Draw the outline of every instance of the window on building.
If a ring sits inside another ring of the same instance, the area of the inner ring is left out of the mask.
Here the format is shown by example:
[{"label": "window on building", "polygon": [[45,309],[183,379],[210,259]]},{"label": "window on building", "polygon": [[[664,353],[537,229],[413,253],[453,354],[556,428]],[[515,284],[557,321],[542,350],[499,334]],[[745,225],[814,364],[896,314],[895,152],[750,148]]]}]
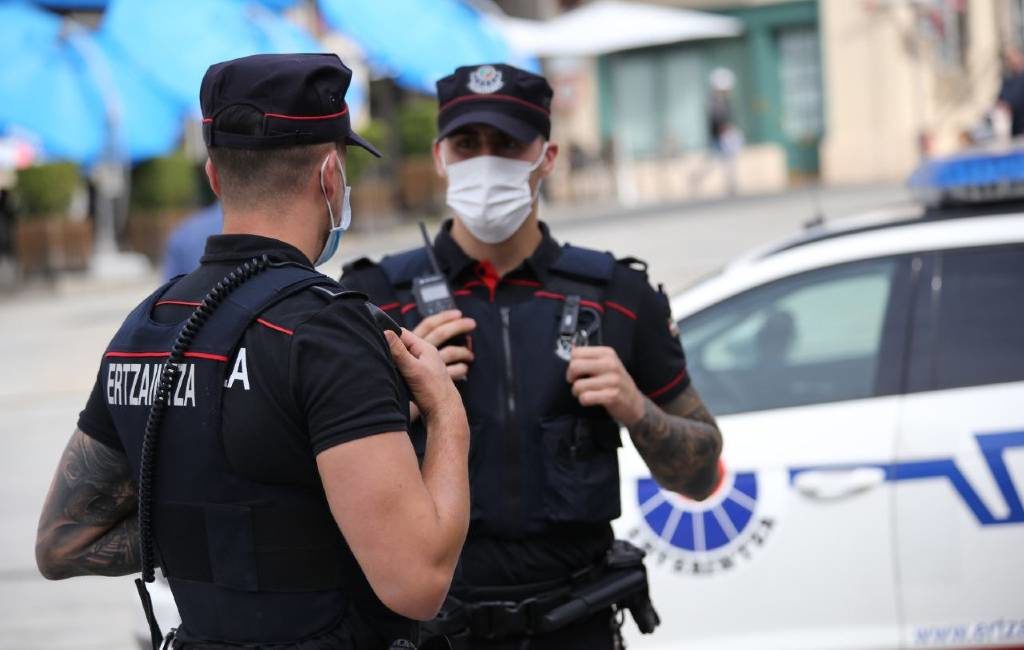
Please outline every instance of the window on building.
[{"label": "window on building", "polygon": [[814,140],[821,136],[823,128],[823,105],[821,83],[821,64],[818,33],[814,27],[787,29],[780,31],[778,37],[780,86],[781,94],[781,126],[787,138],[795,142]]},{"label": "window on building", "polygon": [[923,28],[935,45],[936,53],[940,61],[949,66],[960,68],[965,66],[969,42],[968,0],[926,0],[917,5],[919,18],[922,22]]},{"label": "window on building", "polygon": [[629,158],[645,158],[675,155],[683,151],[704,148],[708,142],[706,109],[708,86],[705,57],[696,50],[668,48],[654,51],[629,53],[613,56],[610,60],[610,75],[615,121],[614,133],[620,147]]}]

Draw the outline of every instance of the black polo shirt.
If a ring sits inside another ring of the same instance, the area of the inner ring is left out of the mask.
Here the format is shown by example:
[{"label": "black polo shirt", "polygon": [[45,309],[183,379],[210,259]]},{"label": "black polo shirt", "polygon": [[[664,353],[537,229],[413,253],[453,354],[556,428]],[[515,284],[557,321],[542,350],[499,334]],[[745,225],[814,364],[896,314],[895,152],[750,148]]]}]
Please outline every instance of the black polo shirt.
[{"label": "black polo shirt", "polygon": [[[504,585],[540,582],[565,574],[596,561],[610,545],[613,533],[607,523],[552,526],[552,534],[525,539],[490,538],[472,527],[464,548],[454,590],[459,591],[461,585]],[[547,225],[539,223],[543,238],[534,252],[518,267],[500,278],[490,262],[473,259],[462,250],[451,235],[451,221],[446,221],[435,238],[434,251],[458,302],[474,298],[502,305],[509,305],[543,298],[551,267],[561,254],[561,246],[551,235]],[[664,404],[678,396],[690,384],[681,342],[670,327],[670,314],[666,298],[645,281],[634,283],[642,288],[633,305],[636,311],[607,301],[606,308],[626,311],[618,314],[635,320],[632,361],[626,367],[640,390],[657,403]],[[395,302],[393,296],[373,295],[379,286],[357,265],[347,270],[343,280],[346,287],[366,292],[382,309],[395,316],[415,310],[415,304]],[[616,273],[641,273],[623,264],[617,265]]]},{"label": "black polo shirt", "polygon": [[[448,219],[435,237],[434,249],[440,265],[445,273],[456,297],[475,296],[500,304],[512,304],[537,298],[538,292],[542,293],[548,279],[548,270],[560,255],[561,247],[544,222],[538,223],[543,237],[536,249],[520,266],[499,278],[490,262],[474,260],[462,250],[451,235],[452,222]],[[667,404],[690,385],[684,352],[680,340],[673,327],[667,301],[662,293],[645,282],[642,293],[636,297],[636,313],[613,302],[605,306],[635,320],[633,358],[627,369],[641,391],[658,404]],[[403,313],[415,308],[414,304],[392,304],[382,301],[381,308],[392,314]],[[358,274],[345,274],[344,281],[349,288],[370,293],[370,288],[361,285]],[[638,272],[621,265],[617,273],[631,273]],[[377,302],[380,298],[371,294],[370,299]]]},{"label": "black polo shirt", "polygon": [[[228,457],[238,471],[266,482],[311,485],[320,484],[315,462],[315,455],[338,444],[381,433],[406,430],[407,403],[400,396],[400,385],[385,340],[360,299],[331,299],[317,291],[307,289],[269,308],[245,333],[239,347],[245,347],[249,390],[226,390],[224,394],[222,432]],[[298,249],[281,241],[253,235],[216,235],[209,239],[199,269],[181,278],[165,293],[153,313],[159,322],[177,322],[185,320],[210,288],[241,263],[265,253],[275,260],[309,265],[309,261]],[[104,382],[99,377],[77,426],[85,433],[111,447],[123,449],[106,405]]]}]

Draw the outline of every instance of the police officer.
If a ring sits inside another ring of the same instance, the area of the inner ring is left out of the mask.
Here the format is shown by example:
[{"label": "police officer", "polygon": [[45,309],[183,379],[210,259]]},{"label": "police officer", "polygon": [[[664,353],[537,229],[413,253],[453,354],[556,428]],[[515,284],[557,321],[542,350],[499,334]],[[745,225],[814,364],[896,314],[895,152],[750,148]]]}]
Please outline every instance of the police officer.
[{"label": "police officer", "polygon": [[688,378],[683,351],[670,326],[668,299],[650,286],[642,262],[556,242],[536,212],[540,183],[553,169],[559,146],[550,140],[551,89],[543,77],[506,65],[464,66],[437,83],[439,135],[433,150],[438,171],[447,181],[447,203],[454,218],[445,223],[431,246],[458,308],[425,317],[419,279],[434,272],[425,247],[386,257],[378,264],[364,259],[346,267],[343,283],[368,293],[373,301],[437,347],[462,393],[471,425],[470,475],[472,500],[470,531],[441,628],[463,641],[463,647],[512,648],[612,648],[616,634],[608,604],[559,626],[543,618],[591,581],[607,575],[606,556],[615,547],[609,522],[620,515],[617,453],[621,423],[661,486],[698,500],[714,489],[722,438]]},{"label": "police officer", "polygon": [[[161,287],[131,313],[105,352],[96,384],[57,469],[41,518],[36,548],[39,570],[51,580],[80,575],[122,575],[148,569],[151,542],[183,616],[173,648],[339,649],[405,647],[416,629],[409,619],[432,618],[444,599],[468,525],[468,427],[458,394],[436,349],[411,332],[392,332],[364,298],[312,269],[333,254],[349,221],[349,192],[345,177],[345,144],[376,150],[351,130],[344,96],[352,74],[334,54],[256,55],[211,66],[200,87],[209,180],[224,209],[224,234],[209,238],[200,268]],[[408,399],[401,374],[428,430],[422,469],[407,434]]]}]

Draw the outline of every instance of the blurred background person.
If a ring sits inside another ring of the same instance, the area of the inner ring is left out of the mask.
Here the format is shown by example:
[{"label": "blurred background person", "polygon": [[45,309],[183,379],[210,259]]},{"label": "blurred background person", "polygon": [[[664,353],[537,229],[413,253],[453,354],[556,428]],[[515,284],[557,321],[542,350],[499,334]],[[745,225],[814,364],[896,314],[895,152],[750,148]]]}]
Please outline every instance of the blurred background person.
[{"label": "blurred background person", "polygon": [[215,202],[195,212],[187,217],[177,226],[168,239],[163,258],[163,276],[165,280],[188,273],[198,267],[208,237],[221,232],[223,225],[223,215],[220,204]]},{"label": "blurred background person", "polygon": [[1024,55],[1018,47],[1010,45],[1005,47],[1003,53],[1004,75],[997,99],[997,108],[1009,116],[1010,124],[1010,136],[1015,138],[1024,133]]}]

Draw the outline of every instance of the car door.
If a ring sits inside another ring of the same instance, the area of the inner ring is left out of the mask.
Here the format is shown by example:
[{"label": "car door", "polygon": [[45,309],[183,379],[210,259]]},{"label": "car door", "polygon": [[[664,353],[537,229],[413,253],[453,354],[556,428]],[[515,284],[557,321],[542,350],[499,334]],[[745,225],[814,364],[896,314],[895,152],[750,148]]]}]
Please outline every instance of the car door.
[{"label": "car door", "polygon": [[896,395],[906,331],[909,258],[891,257],[821,268],[764,284],[683,318],[679,323],[693,383],[717,417],[724,436],[724,479],[710,499],[698,503],[659,489],[631,446],[622,454],[623,514],[616,533],[647,549],[652,596],[664,623],[652,638],[630,635],[630,648],[787,648],[894,647],[899,639],[893,569],[891,488],[878,468],[892,461],[900,397]]},{"label": "car door", "polygon": [[891,473],[895,487],[896,526],[904,645],[911,647],[1021,645],[1024,640],[1024,509],[1021,498],[1024,488],[1024,244],[944,251],[930,256],[922,267],[922,289],[917,303],[907,397],[901,415],[896,462]]}]

